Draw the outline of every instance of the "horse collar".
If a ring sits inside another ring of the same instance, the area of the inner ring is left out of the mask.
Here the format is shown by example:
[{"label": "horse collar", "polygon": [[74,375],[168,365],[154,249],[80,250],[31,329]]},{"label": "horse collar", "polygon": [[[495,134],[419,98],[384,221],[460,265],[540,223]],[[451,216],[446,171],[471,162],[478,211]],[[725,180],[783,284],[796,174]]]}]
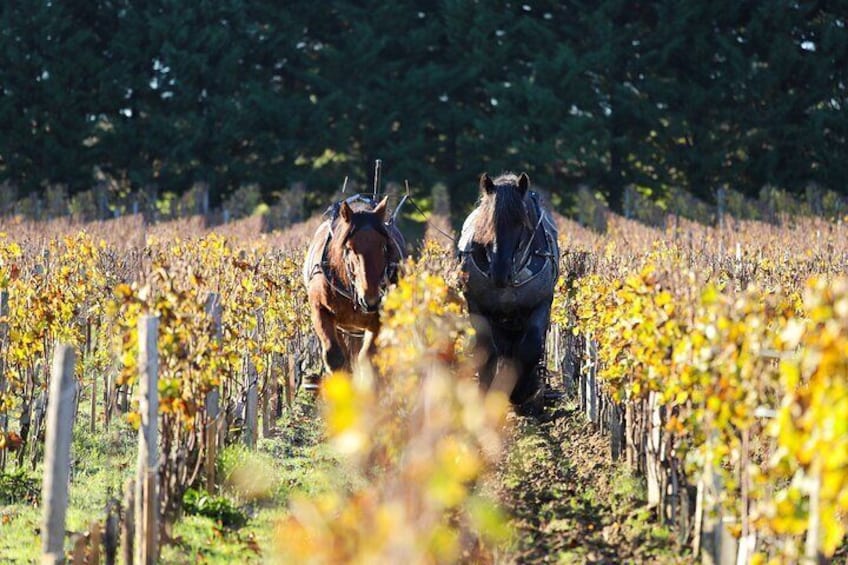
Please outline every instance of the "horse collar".
[{"label": "horse collar", "polygon": [[[544,214],[538,201],[536,193],[532,192],[530,194],[535,210],[537,216],[537,220],[535,225],[530,232],[526,245],[519,256],[521,258],[516,269],[519,273],[525,266],[530,259],[530,252],[537,233],[544,219]],[[525,207],[528,205],[525,201]]]},{"label": "horse collar", "polygon": [[[519,244],[519,248],[515,254],[509,284],[513,288],[523,287],[535,279],[544,272],[544,268],[540,268],[537,272],[532,274],[522,279],[522,275],[532,260],[533,256],[541,256],[553,261],[554,267],[558,267],[554,259],[555,240],[551,242],[551,236],[547,229],[543,229],[545,248],[533,251],[533,244],[540,229],[545,223],[545,213],[539,202],[537,193],[530,191],[530,200],[532,204],[524,202],[525,209],[532,205],[537,216],[526,240],[523,245]],[[479,272],[487,278],[491,277],[490,268],[484,271],[477,266]],[[460,249],[460,255],[471,255],[471,247],[467,249]],[[470,260],[476,265],[475,259],[471,258]]]}]

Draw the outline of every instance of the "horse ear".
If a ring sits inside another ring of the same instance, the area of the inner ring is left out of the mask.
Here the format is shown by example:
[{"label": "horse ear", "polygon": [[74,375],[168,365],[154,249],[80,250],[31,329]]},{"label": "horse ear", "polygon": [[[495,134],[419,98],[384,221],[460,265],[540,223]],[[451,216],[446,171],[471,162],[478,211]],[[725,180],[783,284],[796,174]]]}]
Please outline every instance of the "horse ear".
[{"label": "horse ear", "polygon": [[385,196],[377,205],[374,209],[373,212],[381,221],[385,221],[386,214],[387,210],[387,206],[388,196]]},{"label": "horse ear", "polygon": [[352,219],[354,213],[352,209],[346,201],[341,204],[340,213],[341,217],[347,222],[349,223]]},{"label": "horse ear", "polygon": [[491,178],[484,172],[480,178],[480,187],[481,193],[486,194],[491,194],[495,190],[495,186]]},{"label": "horse ear", "polygon": [[530,184],[529,178],[527,174],[523,172],[519,177],[518,182],[518,187],[522,195],[526,194]]}]

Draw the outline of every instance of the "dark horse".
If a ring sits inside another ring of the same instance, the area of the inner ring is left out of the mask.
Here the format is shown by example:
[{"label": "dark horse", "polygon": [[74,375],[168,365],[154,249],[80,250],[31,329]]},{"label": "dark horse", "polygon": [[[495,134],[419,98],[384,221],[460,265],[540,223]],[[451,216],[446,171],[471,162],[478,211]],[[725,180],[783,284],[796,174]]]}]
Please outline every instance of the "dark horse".
[{"label": "dark horse", "polygon": [[[387,198],[375,205],[369,198],[354,196],[333,206],[328,213],[330,217],[320,225],[312,240],[305,260],[303,273],[309,300],[313,325],[322,347],[324,365],[327,372],[351,368],[354,354],[361,362],[374,352],[374,339],[380,329],[379,306],[388,284],[396,282],[399,264],[403,260],[405,241],[392,220],[387,223]],[[344,336],[362,339],[359,351],[347,351]]]},{"label": "dark horse", "polygon": [[542,359],[544,342],[550,319],[550,312],[558,271],[559,254],[556,228],[548,213],[541,206],[538,195],[530,191],[528,175],[505,174],[493,180],[485,173],[480,178],[480,199],[477,207],[464,222],[459,248],[464,279],[464,293],[476,332],[476,354],[481,355],[479,375],[481,388],[488,391],[497,378],[498,388],[504,388],[514,405],[524,413],[536,413],[542,407],[543,385],[537,367]]}]

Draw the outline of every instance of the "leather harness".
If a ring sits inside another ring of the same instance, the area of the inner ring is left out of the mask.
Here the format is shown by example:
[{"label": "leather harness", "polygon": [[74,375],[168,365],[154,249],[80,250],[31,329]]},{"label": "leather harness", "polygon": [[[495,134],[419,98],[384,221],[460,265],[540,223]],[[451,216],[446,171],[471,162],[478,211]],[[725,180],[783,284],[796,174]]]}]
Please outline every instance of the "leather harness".
[{"label": "leather harness", "polygon": [[[331,267],[328,255],[330,244],[334,236],[334,228],[340,212],[342,200],[331,206],[325,213],[329,222],[329,229],[323,245],[320,262],[314,264],[309,279],[318,274],[322,274],[332,290],[350,302],[355,310],[361,309],[366,313],[376,312],[376,308],[372,310],[361,305],[355,296],[354,273],[350,270],[349,265],[345,263],[348,277],[349,285],[344,284]],[[388,228],[392,225],[393,220],[388,223],[377,221],[364,221],[354,225],[346,237],[347,240],[358,231],[366,229],[374,229],[387,240],[387,246],[392,245],[396,252],[395,256],[401,259],[404,254],[399,242],[390,233]],[[389,283],[396,282],[399,268],[399,261],[387,261],[382,280],[384,292]],[[348,203],[359,201],[364,201],[373,208],[374,204],[369,198],[360,195],[346,199]],[[386,251],[388,260],[388,249]]]},{"label": "leather harness", "polygon": [[[558,259],[553,250],[557,249],[556,236],[548,229],[542,229],[545,240],[545,246],[539,249],[532,251],[533,243],[540,228],[545,223],[550,221],[540,205],[538,194],[530,191],[530,199],[533,204],[538,219],[535,226],[530,233],[523,248],[517,255],[521,259],[516,263],[514,262],[509,285],[514,288],[520,288],[533,281],[545,271],[544,265],[528,277],[522,279],[518,276],[526,270],[534,257],[543,257],[552,261],[554,272],[554,281],[558,276],[559,270]],[[470,260],[478,270],[488,278],[492,278],[490,269],[481,269],[473,256],[474,244],[470,243],[466,249],[459,249],[459,255]]]}]

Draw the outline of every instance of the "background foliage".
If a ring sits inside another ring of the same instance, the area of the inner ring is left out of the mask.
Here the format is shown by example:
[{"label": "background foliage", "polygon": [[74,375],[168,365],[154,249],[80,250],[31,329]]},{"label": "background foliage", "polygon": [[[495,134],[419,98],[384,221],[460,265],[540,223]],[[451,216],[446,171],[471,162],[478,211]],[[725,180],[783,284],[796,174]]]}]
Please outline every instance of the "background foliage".
[{"label": "background foliage", "polygon": [[61,184],[73,195],[105,181],[112,191],[187,192],[194,183],[209,183],[213,205],[241,186],[258,185],[266,196],[297,182],[307,182],[312,196],[333,192],[346,173],[364,183],[374,157],[385,159],[387,181],[408,179],[423,189],[440,179],[456,194],[453,205],[463,208],[475,197],[471,181],[481,170],[526,169],[537,183],[568,195],[580,184],[600,190],[616,209],[629,183],[661,195],[673,185],[706,199],[725,184],[751,197],[768,184],[801,194],[810,183],[844,193],[848,174],[846,162],[848,43],[845,2],[624,1],[440,2],[423,8],[417,2],[286,2],[228,0],[204,2],[97,0],[83,3],[4,3],[0,9],[0,175],[22,196]]}]

